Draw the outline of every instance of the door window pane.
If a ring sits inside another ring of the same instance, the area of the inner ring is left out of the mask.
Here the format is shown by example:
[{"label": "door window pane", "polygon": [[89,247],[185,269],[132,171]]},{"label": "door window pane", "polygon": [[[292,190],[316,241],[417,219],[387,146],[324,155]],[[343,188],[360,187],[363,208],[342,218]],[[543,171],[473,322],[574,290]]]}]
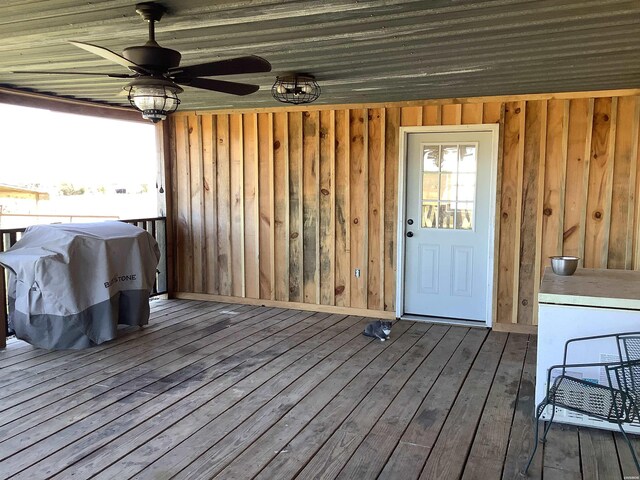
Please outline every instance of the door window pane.
[{"label": "door window pane", "polygon": [[456,197],[457,185],[456,186],[457,179],[457,175],[454,173],[442,173],[440,177],[440,200],[456,201]]},{"label": "door window pane", "polygon": [[457,202],[456,219],[456,229],[469,230],[473,229],[474,204],[470,202]]},{"label": "door window pane", "polygon": [[430,202],[423,204],[422,209],[422,219],[421,224],[422,228],[436,228],[437,224],[437,216],[438,202],[436,201],[434,202]]},{"label": "door window pane", "polygon": [[475,145],[461,145],[460,148],[460,159],[458,172],[462,172],[475,173],[477,168],[477,164],[476,153],[477,150]]},{"label": "door window pane", "polygon": [[446,172],[457,172],[458,154],[458,146],[442,146],[442,160],[441,171]]},{"label": "door window pane", "polygon": [[455,210],[452,203],[446,202],[448,203],[440,203],[438,223],[438,228],[443,229],[454,229],[455,214]]},{"label": "door window pane", "polygon": [[431,146],[428,145],[424,147],[423,156],[423,172],[439,172],[440,156],[440,149],[439,145]]},{"label": "door window pane", "polygon": [[439,173],[423,173],[423,200],[439,200]]},{"label": "door window pane", "polygon": [[476,177],[475,173],[471,174],[458,174],[457,195],[457,201],[468,201],[472,202],[475,200],[475,196],[476,184],[475,186]]},{"label": "door window pane", "polygon": [[421,201],[422,212],[421,228],[473,230],[474,226],[477,167],[477,144],[448,144],[423,144],[422,196]]}]

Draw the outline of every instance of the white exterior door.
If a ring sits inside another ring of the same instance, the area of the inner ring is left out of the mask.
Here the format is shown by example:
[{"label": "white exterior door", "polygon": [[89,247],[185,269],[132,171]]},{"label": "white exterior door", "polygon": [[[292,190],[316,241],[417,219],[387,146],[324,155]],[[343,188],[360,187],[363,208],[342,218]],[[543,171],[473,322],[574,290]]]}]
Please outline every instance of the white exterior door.
[{"label": "white exterior door", "polygon": [[491,271],[490,236],[493,232],[492,226],[495,197],[493,177],[493,131],[475,131],[409,133],[406,146],[406,199],[404,221],[405,248],[404,271],[404,313],[408,314],[487,322],[491,313]]}]

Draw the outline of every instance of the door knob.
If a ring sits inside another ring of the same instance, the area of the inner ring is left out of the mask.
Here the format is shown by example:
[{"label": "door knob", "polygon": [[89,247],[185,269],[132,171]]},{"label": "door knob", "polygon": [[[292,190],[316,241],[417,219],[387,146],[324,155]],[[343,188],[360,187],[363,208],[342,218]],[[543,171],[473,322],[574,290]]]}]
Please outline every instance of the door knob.
[{"label": "door knob", "polygon": [[412,231],[410,231],[406,233],[406,236],[409,237],[413,237],[413,235],[414,235]]}]

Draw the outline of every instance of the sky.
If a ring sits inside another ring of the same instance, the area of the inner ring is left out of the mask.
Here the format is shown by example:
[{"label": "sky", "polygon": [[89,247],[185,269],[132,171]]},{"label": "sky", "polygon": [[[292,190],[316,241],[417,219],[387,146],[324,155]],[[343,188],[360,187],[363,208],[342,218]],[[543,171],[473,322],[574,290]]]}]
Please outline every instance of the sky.
[{"label": "sky", "polygon": [[15,185],[39,184],[50,185],[69,183],[76,185],[148,184],[154,190],[157,175],[156,158],[155,127],[150,123],[146,124],[55,112],[39,109],[0,104],[0,183]]}]

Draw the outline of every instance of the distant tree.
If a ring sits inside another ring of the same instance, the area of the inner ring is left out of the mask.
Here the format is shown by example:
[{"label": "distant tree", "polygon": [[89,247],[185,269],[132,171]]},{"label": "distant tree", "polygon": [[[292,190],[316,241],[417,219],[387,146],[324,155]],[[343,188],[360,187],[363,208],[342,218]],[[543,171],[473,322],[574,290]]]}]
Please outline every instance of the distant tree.
[{"label": "distant tree", "polygon": [[66,183],[62,183],[59,189],[59,193],[64,196],[79,195],[83,195],[86,191],[84,187],[75,188],[72,184]]}]

